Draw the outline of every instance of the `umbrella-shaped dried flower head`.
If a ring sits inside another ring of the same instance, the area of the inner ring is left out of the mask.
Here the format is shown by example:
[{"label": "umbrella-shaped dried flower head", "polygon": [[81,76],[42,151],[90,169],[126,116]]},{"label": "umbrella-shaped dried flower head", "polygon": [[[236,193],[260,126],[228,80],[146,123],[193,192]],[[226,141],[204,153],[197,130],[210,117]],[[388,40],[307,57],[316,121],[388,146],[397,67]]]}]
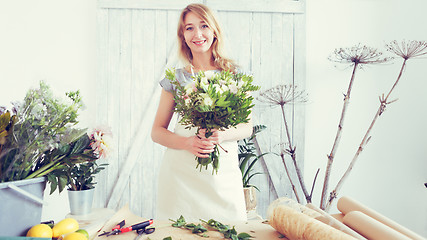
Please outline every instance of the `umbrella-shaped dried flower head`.
[{"label": "umbrella-shaped dried flower head", "polygon": [[356,65],[360,67],[367,64],[379,64],[384,63],[390,61],[393,57],[383,57],[383,53],[374,48],[373,48],[359,44],[349,48],[341,48],[335,49],[334,53],[329,58],[330,62],[331,61],[353,65]]},{"label": "umbrella-shaped dried flower head", "polygon": [[391,52],[407,60],[411,58],[414,58],[422,56],[427,54],[427,41],[417,41],[413,40],[408,42],[404,40],[400,43],[395,40],[390,43],[386,45],[387,51]]},{"label": "umbrella-shaped dried flower head", "polygon": [[284,106],[285,104],[289,104],[302,103],[307,102],[307,95],[304,90],[298,90],[296,86],[289,84],[291,85],[282,84],[284,85],[278,85],[265,91],[261,92],[259,97],[257,99],[262,102],[268,103],[273,106],[276,105]]}]

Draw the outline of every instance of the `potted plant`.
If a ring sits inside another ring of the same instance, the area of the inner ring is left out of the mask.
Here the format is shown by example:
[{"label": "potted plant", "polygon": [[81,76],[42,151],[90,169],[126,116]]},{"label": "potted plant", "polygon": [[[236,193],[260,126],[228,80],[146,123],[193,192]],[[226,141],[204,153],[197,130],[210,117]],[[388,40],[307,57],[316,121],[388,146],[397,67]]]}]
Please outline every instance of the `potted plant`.
[{"label": "potted plant", "polygon": [[57,152],[53,154],[56,158],[62,158],[65,163],[62,167],[54,170],[54,174],[47,176],[52,185],[51,192],[55,191],[57,187],[61,191],[67,186],[71,214],[76,215],[84,215],[90,213],[92,208],[93,196],[96,182],[95,181],[95,176],[109,164],[106,163],[98,164],[96,160],[107,157],[109,150],[109,139],[112,134],[110,130],[106,128],[98,128],[93,130],[90,134],[84,134],[77,139],[61,149],[56,149]]},{"label": "potted plant", "polygon": [[254,172],[254,167],[258,160],[267,153],[262,154],[258,154],[255,145],[254,141],[258,133],[266,129],[266,125],[257,125],[253,127],[253,132],[250,138],[243,139],[238,142],[239,148],[239,166],[242,173],[242,179],[244,191],[246,205],[246,209],[248,216],[253,214],[256,210],[257,201],[256,196],[256,190],[260,191],[257,186],[250,184],[250,180],[255,176],[262,173],[258,172]]},{"label": "potted plant", "polygon": [[81,135],[80,131],[71,129],[77,123],[78,111],[83,105],[78,91],[66,93],[67,98],[65,99],[55,97],[47,84],[42,81],[39,88],[29,90],[22,102],[14,102],[9,110],[5,107],[0,107],[0,200],[2,204],[0,213],[8,217],[6,222],[0,221],[0,232],[4,235],[12,236],[25,234],[28,227],[39,223],[41,219],[42,200],[47,176],[54,174],[55,170],[66,164],[62,159],[54,156],[55,149],[59,149],[68,144]]}]

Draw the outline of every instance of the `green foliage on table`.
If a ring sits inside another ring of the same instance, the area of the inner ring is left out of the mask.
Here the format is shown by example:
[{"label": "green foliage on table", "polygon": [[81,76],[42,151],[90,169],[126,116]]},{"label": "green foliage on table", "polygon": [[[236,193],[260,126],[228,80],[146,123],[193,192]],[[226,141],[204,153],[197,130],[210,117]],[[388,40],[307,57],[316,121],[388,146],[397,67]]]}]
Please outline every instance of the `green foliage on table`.
[{"label": "green foliage on table", "polygon": [[173,222],[172,226],[178,228],[183,228],[189,230],[194,234],[204,237],[204,235],[200,235],[207,231],[207,229],[203,226],[200,224],[188,223],[187,224],[185,219],[182,215],[176,220],[169,219]]},{"label": "green foliage on table", "polygon": [[[209,227],[223,234],[224,238],[228,239],[237,240],[248,240],[252,238],[252,236],[247,233],[241,232],[243,233],[237,233],[235,226],[231,227],[213,219],[211,219],[208,221],[200,220],[204,223]],[[203,237],[208,237],[206,234],[202,235],[199,234],[206,232],[207,230],[205,227],[200,224],[188,223],[187,223],[185,219],[182,215],[176,220],[169,219],[173,222],[172,225],[174,227],[187,229],[192,231],[193,234],[196,234]]]},{"label": "green foliage on table", "polygon": [[237,232],[234,226],[232,227],[231,227],[213,219],[211,219],[207,221],[208,222],[202,220],[203,222],[207,224],[207,226],[212,228],[223,234],[224,238],[228,239],[237,240],[247,240],[252,238],[252,236],[250,234],[242,232],[243,233],[237,233]]}]

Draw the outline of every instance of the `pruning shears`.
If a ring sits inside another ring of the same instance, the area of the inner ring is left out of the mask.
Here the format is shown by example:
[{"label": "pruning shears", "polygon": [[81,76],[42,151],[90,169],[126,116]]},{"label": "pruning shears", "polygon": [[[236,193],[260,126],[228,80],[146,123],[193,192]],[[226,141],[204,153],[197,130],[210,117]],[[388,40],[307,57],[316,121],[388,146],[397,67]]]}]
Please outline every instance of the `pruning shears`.
[{"label": "pruning shears", "polygon": [[153,224],[153,219],[149,219],[151,220],[144,221],[133,225],[128,227],[123,228],[123,227],[125,224],[125,220],[122,221],[115,225],[110,232],[105,232],[97,236],[102,236],[106,235],[107,237],[109,236],[118,234],[128,232],[135,230],[139,234],[144,232],[148,234],[154,232],[154,228],[150,228],[150,230],[146,229],[146,228],[152,224]]}]

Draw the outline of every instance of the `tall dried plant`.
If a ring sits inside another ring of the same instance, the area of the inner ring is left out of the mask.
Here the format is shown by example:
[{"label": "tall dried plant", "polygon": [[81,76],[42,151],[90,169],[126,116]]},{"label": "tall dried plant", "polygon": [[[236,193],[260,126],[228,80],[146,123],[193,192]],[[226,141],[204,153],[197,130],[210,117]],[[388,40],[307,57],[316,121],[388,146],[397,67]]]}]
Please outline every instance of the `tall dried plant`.
[{"label": "tall dried plant", "polygon": [[[340,179],[333,191],[330,194],[327,202],[323,209],[328,211],[333,201],[337,196],[344,182],[347,178],[355,163],[358,157],[365,147],[371,138],[370,133],[378,117],[383,114],[388,104],[396,101],[398,99],[392,100],[388,100],[391,94],[399,82],[406,66],[408,60],[411,59],[427,55],[427,41],[403,41],[400,43],[396,41],[392,41],[392,42],[386,45],[386,49],[390,52],[395,54],[403,59],[402,65],[399,73],[396,80],[386,96],[383,93],[379,98],[380,103],[378,109],[361,142],[354,156],[347,169]],[[324,196],[322,191],[322,201]]]},{"label": "tall dried plant", "polygon": [[261,92],[259,97],[257,99],[262,102],[268,103],[272,106],[280,106],[284,123],[287,141],[281,144],[281,151],[280,155],[286,172],[290,182],[292,188],[298,202],[302,202],[298,195],[298,193],[292,179],[287,165],[285,159],[285,155],[289,155],[291,158],[302,190],[305,196],[307,202],[311,202],[312,196],[308,192],[304,182],[304,179],[296,158],[296,146],[293,144],[291,135],[289,129],[287,120],[285,112],[285,106],[298,103],[303,103],[307,101],[307,95],[304,90],[299,90],[295,85],[278,85],[265,91]]},{"label": "tall dried plant", "polygon": [[[357,70],[367,65],[387,63],[394,57],[384,57],[382,52],[376,49],[359,44],[350,48],[344,48],[336,49],[329,60],[336,62],[347,64],[353,68],[352,73],[344,100],[337,131],[331,151],[328,156],[328,160],[325,172],[325,177],[322,191],[320,207],[324,210],[328,211],[333,201],[337,196],[344,182],[347,178],[361,152],[362,152],[371,138],[370,133],[378,117],[384,113],[386,106],[397,100],[388,100],[391,94],[400,80],[406,66],[407,60],[427,55],[427,41],[402,41],[401,43],[394,41],[386,45],[386,50],[404,59],[400,71],[396,80],[387,95],[383,94],[379,97],[380,104],[378,109],[351,162],[334,189],[329,194],[329,198],[327,198],[328,188],[332,165],[341,137],[343,129],[345,116],[348,108],[351,93]],[[293,144],[285,112],[285,107],[290,104],[303,103],[307,101],[307,95],[304,91],[298,90],[296,86],[290,85],[279,85],[260,93],[260,97],[256,98],[260,101],[268,103],[272,106],[280,106],[281,108],[287,138],[287,142],[281,144],[282,148],[280,155],[285,169],[297,201],[301,202],[299,196],[285,160],[286,155],[290,156],[294,165],[302,192],[304,193],[307,203],[311,203],[313,190],[319,170],[316,172],[312,186],[311,192],[308,193],[301,170],[296,159],[296,148]]]},{"label": "tall dried plant", "polygon": [[344,124],[345,116],[349,105],[350,97],[356,74],[356,70],[370,64],[379,64],[384,63],[390,60],[390,58],[382,57],[383,53],[376,49],[359,44],[350,48],[340,48],[335,50],[333,55],[328,59],[332,61],[341,63],[348,64],[353,67],[352,73],[347,90],[346,94],[344,94],[343,105],[339,122],[337,131],[333,145],[331,150],[328,156],[328,160],[326,168],[322,192],[321,199],[320,207],[325,210],[326,199],[332,166],[337,149],[340,142]]}]

